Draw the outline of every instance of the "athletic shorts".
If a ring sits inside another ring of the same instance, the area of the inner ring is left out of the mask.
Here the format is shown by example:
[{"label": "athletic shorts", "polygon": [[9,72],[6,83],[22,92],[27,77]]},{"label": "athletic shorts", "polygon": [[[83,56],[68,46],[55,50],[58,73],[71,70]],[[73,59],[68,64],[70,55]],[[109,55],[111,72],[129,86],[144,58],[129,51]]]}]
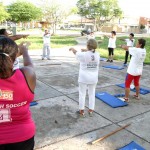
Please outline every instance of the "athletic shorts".
[{"label": "athletic shorts", "polygon": [[137,76],[132,76],[134,75],[127,74],[126,77],[125,84],[125,88],[130,88],[131,83],[134,79],[134,84],[135,88],[137,86],[139,86],[139,82],[141,75]]},{"label": "athletic shorts", "polygon": [[114,48],[108,48],[109,56],[114,55]]}]

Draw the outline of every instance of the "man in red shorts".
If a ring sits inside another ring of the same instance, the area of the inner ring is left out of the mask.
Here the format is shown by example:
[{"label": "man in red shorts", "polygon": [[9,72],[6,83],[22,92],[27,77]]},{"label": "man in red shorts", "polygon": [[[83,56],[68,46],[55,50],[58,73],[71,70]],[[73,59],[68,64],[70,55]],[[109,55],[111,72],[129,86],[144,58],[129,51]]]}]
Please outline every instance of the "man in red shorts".
[{"label": "man in red shorts", "polygon": [[143,64],[146,57],[146,49],[144,47],[146,43],[146,41],[145,40],[141,38],[142,39],[138,39],[136,46],[137,47],[130,47],[123,45],[120,47],[127,51],[129,51],[129,54],[133,56],[132,57],[129,64],[127,71],[127,74],[125,82],[125,101],[128,101],[129,100],[130,86],[131,83],[134,79],[134,84],[136,91],[136,95],[135,93],[134,98],[139,99],[140,99],[139,96],[139,89],[140,91],[139,85],[139,81],[142,74],[143,68]]}]

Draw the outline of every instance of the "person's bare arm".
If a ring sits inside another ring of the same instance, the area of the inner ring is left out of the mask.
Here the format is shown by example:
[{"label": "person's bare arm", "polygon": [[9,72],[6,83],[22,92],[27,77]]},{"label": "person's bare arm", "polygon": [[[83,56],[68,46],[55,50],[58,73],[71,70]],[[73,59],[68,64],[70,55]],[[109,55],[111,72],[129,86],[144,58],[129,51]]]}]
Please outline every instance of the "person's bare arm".
[{"label": "person's bare arm", "polygon": [[89,51],[86,49],[81,49],[82,53],[83,52]]},{"label": "person's bare arm", "polygon": [[22,38],[26,38],[30,35],[28,34],[24,35],[26,34],[20,34],[22,35],[17,35],[9,36],[9,38],[13,40],[13,41],[18,40]]},{"label": "person's bare arm", "polygon": [[128,51],[129,50],[129,46],[123,45],[120,46],[120,47],[125,50]]},{"label": "person's bare arm", "polygon": [[69,51],[72,51],[76,56],[77,50],[73,49],[75,48],[70,48]]},{"label": "person's bare arm", "polygon": [[110,38],[110,36],[108,35],[102,35],[105,37]]},{"label": "person's bare arm", "polygon": [[125,41],[125,39],[120,38],[119,40],[126,42]]},{"label": "person's bare arm", "polygon": [[34,92],[36,84],[36,77],[34,69],[34,66],[28,53],[28,44],[30,43],[22,43],[17,47],[19,47],[20,55],[24,56],[23,57],[24,68],[23,66],[21,69],[25,76],[28,84],[31,90],[32,91]]}]

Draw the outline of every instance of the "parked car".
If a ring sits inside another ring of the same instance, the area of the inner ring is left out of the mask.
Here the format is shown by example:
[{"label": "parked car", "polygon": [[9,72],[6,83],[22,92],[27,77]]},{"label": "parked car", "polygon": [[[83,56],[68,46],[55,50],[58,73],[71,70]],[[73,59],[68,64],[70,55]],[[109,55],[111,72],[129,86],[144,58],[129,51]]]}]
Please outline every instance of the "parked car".
[{"label": "parked car", "polygon": [[89,35],[91,33],[89,31],[85,29],[86,30],[82,30],[81,32],[81,36],[85,35]]}]

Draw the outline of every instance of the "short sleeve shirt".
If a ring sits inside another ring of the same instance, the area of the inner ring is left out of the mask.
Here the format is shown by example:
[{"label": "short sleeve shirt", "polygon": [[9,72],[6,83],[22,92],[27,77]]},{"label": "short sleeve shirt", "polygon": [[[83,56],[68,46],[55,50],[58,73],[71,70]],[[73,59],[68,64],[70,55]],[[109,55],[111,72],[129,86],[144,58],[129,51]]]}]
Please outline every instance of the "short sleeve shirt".
[{"label": "short sleeve shirt", "polygon": [[76,57],[80,64],[79,75],[78,82],[89,84],[94,84],[98,82],[98,74],[99,66],[100,58],[99,53],[95,52],[94,54],[92,51],[88,51],[86,52],[78,52],[76,53]]},{"label": "short sleeve shirt", "polygon": [[146,57],[146,50],[145,48],[141,49],[143,48],[130,47],[129,50],[129,54],[132,55],[127,71],[127,73],[128,73],[134,76],[142,75],[143,68],[143,64]]}]

